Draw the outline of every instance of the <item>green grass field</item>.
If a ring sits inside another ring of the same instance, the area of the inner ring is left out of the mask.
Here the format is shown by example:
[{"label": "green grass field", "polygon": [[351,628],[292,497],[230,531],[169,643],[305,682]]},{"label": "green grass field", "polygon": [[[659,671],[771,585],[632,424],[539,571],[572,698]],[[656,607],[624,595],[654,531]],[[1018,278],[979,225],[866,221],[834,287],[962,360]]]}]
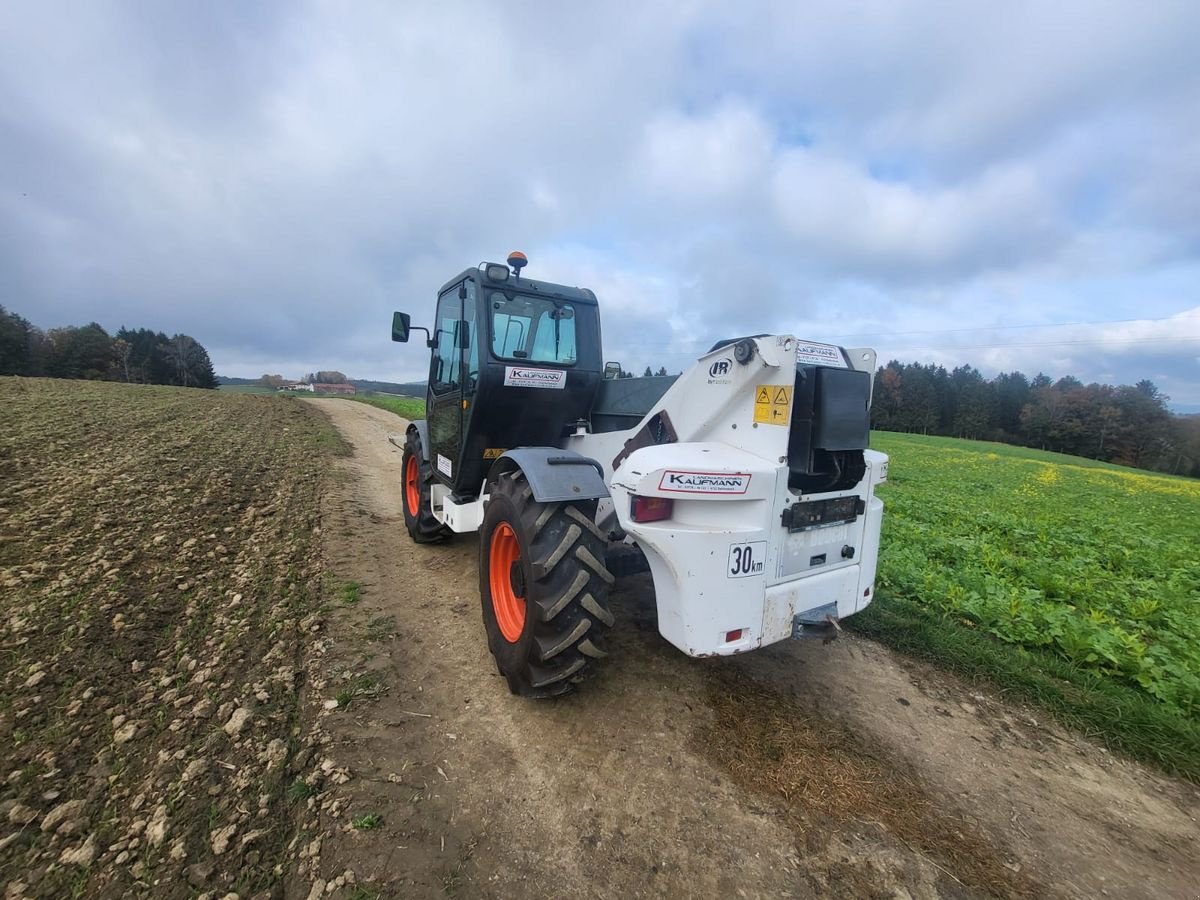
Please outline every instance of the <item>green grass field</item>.
[{"label": "green grass field", "polygon": [[278,393],[275,388],[259,384],[223,384],[218,386],[218,390],[230,393],[253,394],[274,394]]},{"label": "green grass field", "polygon": [[423,399],[390,394],[372,393],[360,393],[349,399],[369,404],[392,412],[404,418],[411,420],[423,418],[425,414],[425,403]]},{"label": "green grass field", "polygon": [[876,432],[872,444],[891,456],[890,483],[879,492],[887,504],[876,603],[852,622],[858,629],[904,651],[926,656],[1045,705],[1064,721],[1141,758],[1154,760],[1173,771],[1200,779],[1200,560],[1196,556],[1200,503],[1200,483],[1012,446]]}]

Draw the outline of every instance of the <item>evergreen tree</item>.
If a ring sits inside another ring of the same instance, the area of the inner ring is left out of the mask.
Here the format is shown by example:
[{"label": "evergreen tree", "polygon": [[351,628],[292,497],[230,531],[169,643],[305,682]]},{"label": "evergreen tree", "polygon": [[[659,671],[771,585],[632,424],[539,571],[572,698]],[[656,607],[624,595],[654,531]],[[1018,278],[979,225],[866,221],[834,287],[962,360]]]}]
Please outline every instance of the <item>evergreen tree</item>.
[{"label": "evergreen tree", "polygon": [[33,369],[32,345],[35,331],[28,321],[15,313],[8,312],[0,305],[0,375],[28,375],[37,374]]},{"label": "evergreen tree", "polygon": [[169,341],[164,333],[142,328],[133,330],[122,327],[117,333],[116,338],[129,343],[128,363],[129,381],[150,384],[171,384],[172,366],[167,356],[166,347]]},{"label": "evergreen tree", "polygon": [[1018,371],[1010,373],[1002,373],[992,380],[993,394],[992,424],[998,439],[1011,441],[1017,437],[1021,428],[1020,418],[1022,409],[1030,402],[1030,382],[1023,373]]},{"label": "evergreen tree", "polygon": [[113,370],[113,350],[112,339],[100,325],[93,322],[86,326],[54,329],[48,334],[50,341],[50,356],[47,362],[47,373],[53,377],[96,380],[109,378]]},{"label": "evergreen tree", "polygon": [[952,392],[955,398],[955,412],[951,430],[958,436],[971,439],[980,439],[989,432],[993,410],[994,398],[994,388],[975,368],[968,366],[963,366],[955,369],[951,374]]},{"label": "evergreen tree", "polygon": [[189,335],[175,334],[166,344],[164,350],[174,370],[168,383],[185,387],[216,388],[217,384],[210,360],[205,349]]}]

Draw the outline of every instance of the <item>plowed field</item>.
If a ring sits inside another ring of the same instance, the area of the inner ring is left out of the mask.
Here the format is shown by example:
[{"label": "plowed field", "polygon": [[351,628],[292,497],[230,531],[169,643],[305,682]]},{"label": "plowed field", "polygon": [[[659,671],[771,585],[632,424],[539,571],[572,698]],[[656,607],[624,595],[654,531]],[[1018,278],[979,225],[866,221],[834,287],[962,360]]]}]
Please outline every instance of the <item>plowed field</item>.
[{"label": "plowed field", "polygon": [[286,770],[297,746],[299,677],[305,618],[316,609],[320,584],[317,518],[322,474],[340,441],[327,423],[300,403],[171,388],[0,378],[0,768],[0,876],[10,896],[184,896],[211,887],[252,895],[280,883],[293,830],[286,808]]}]

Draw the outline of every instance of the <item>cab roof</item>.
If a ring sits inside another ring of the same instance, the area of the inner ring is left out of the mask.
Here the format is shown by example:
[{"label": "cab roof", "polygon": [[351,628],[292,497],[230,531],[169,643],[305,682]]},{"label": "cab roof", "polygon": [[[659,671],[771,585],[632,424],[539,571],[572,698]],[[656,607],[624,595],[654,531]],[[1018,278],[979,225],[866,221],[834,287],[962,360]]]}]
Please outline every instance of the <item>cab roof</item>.
[{"label": "cab roof", "polygon": [[500,281],[490,279],[486,276],[485,267],[489,265],[502,265],[494,263],[484,263],[479,267],[466,269],[446,282],[438,291],[439,296],[448,289],[467,279],[472,279],[482,287],[500,289],[567,300],[585,305],[598,306],[597,296],[590,289],[563,285],[522,277],[518,280],[510,274],[508,280]]}]

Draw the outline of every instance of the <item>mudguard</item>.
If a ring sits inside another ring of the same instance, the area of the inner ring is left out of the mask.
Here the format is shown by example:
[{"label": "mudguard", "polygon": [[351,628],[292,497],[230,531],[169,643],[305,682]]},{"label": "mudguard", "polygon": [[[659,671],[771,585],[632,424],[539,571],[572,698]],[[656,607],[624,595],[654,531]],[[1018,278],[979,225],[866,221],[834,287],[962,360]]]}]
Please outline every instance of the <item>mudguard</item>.
[{"label": "mudguard", "polygon": [[573,451],[550,447],[523,448],[507,451],[492,464],[488,476],[488,482],[496,481],[504,472],[519,469],[524,473],[537,502],[547,503],[609,497],[609,490],[604,481],[602,465],[595,460]]},{"label": "mudguard", "polygon": [[416,420],[409,423],[408,430],[415,429],[419,434],[422,451],[423,462],[430,462],[430,446],[428,438],[428,427],[427,420]]}]

